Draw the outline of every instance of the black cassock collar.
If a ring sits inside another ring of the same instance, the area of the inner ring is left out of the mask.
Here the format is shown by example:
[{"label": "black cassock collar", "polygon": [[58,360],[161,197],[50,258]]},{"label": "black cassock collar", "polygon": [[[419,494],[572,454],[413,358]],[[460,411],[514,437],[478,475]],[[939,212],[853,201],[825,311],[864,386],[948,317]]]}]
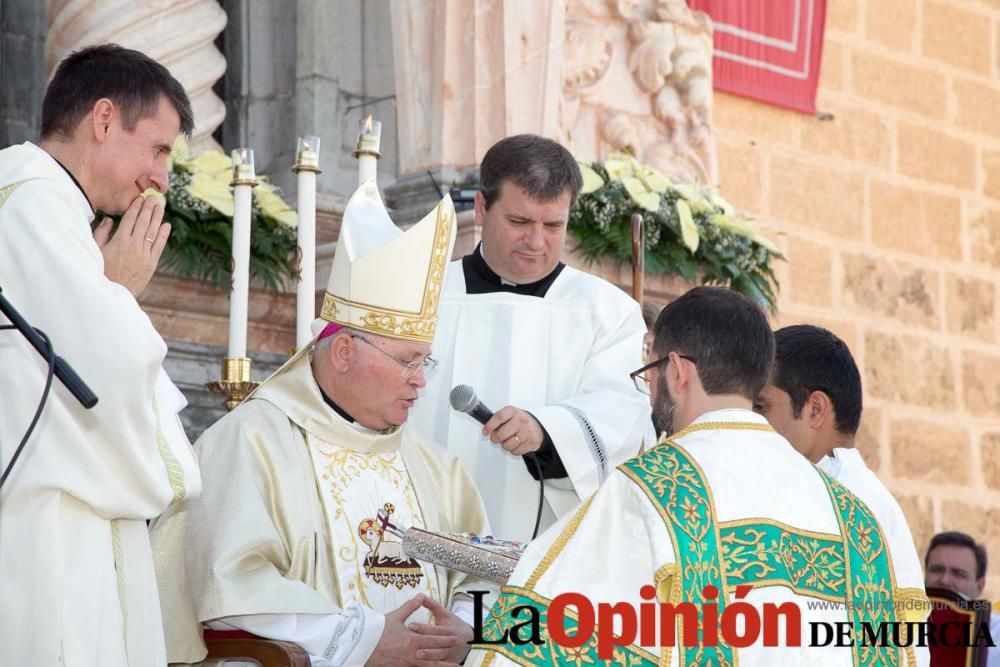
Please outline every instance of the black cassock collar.
[{"label": "black cassock collar", "polygon": [[466,287],[466,293],[471,294],[482,294],[498,292],[509,292],[522,295],[543,298],[560,273],[566,266],[560,261],[550,274],[538,281],[530,283],[518,285],[505,281],[488,266],[482,254],[480,242],[472,253],[463,257],[462,264]]}]

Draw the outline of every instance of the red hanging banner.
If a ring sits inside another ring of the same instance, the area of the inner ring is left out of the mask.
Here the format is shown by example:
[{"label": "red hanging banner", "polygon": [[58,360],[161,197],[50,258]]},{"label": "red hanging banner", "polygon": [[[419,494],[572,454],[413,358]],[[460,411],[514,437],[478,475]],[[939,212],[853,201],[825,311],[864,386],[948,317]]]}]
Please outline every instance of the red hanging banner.
[{"label": "red hanging banner", "polygon": [[714,29],[713,80],[716,89],[808,113],[814,113],[824,33],[826,0],[687,0],[692,9],[704,11],[712,18]]}]

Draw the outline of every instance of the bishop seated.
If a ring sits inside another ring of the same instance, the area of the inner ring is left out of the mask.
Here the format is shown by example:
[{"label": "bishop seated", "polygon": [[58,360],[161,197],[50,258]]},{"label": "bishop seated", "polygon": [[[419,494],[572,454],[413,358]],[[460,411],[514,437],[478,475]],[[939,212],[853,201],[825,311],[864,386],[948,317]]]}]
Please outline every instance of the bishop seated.
[{"label": "bishop seated", "polygon": [[313,665],[361,665],[458,664],[465,658],[472,635],[473,599],[467,591],[490,589],[491,584],[409,558],[389,523],[435,531],[490,534],[481,500],[462,463],[442,449],[421,439],[403,423],[435,363],[430,354],[444,269],[454,242],[455,212],[447,196],[428,216],[404,233],[391,222],[372,180],[355,192],[346,209],[322,314],[327,323],[322,333],[258,388],[248,400],[209,429],[196,443],[206,490],[202,497],[164,516],[152,529],[170,662],[192,663],[206,659],[203,630],[242,631],[266,638],[294,642],[309,652]]}]

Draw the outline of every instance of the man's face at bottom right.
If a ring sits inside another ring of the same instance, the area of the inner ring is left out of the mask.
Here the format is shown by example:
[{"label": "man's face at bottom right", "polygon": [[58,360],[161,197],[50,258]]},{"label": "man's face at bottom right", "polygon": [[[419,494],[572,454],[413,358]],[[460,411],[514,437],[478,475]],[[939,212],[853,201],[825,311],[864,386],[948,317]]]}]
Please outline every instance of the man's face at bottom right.
[{"label": "man's face at bottom right", "polygon": [[972,549],[966,546],[944,544],[934,548],[927,556],[925,582],[927,586],[942,588],[960,593],[971,599],[977,598],[983,591],[984,579],[976,579],[977,569],[976,557]]}]

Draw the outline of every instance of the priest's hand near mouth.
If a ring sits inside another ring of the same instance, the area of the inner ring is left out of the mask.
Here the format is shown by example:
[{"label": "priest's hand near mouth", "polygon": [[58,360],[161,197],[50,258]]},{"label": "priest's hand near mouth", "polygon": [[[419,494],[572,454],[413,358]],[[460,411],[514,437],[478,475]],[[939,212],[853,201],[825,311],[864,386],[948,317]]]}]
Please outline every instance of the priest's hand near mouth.
[{"label": "priest's hand near mouth", "polygon": [[94,238],[104,258],[104,273],[107,278],[126,287],[136,297],[145,289],[155,271],[170,234],[171,227],[169,223],[162,223],[165,208],[152,197],[146,198],[139,196],[131,204],[122,216],[116,232],[112,237],[113,220],[106,217],[94,231]]},{"label": "priest's hand near mouth", "polygon": [[528,412],[508,405],[495,413],[486,423],[483,428],[483,434],[490,437],[491,441],[500,445],[507,451],[514,455],[519,456],[537,451],[541,447],[544,437],[544,433],[540,424],[535,417]]}]

